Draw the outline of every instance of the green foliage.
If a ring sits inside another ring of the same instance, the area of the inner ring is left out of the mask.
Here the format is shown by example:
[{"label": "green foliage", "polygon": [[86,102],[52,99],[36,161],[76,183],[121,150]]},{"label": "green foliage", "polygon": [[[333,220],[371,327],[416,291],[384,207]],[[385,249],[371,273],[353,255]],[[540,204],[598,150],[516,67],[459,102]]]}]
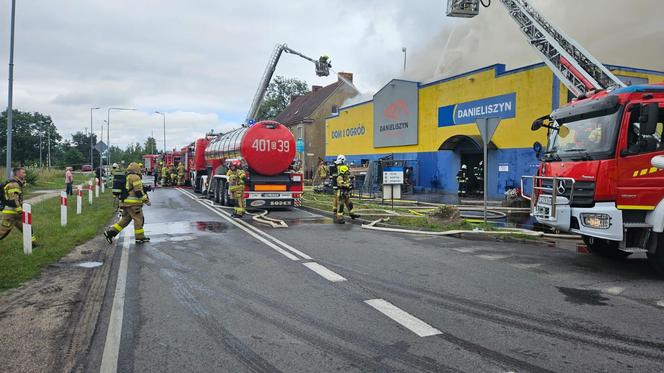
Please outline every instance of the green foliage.
[{"label": "green foliage", "polygon": [[75,168],[79,168],[79,167],[87,162],[84,156],[78,149],[74,148],[70,148],[64,152],[63,159],[65,167],[70,166]]},{"label": "green foliage", "polygon": [[148,137],[145,142],[144,149],[147,154],[156,154],[157,150],[157,146],[156,139],[153,137]]},{"label": "green foliage", "polygon": [[[13,165],[37,165],[39,162],[39,156],[40,136],[42,141],[43,157],[45,163],[48,138],[51,141],[52,147],[51,153],[52,157],[58,153],[57,145],[62,139],[50,116],[35,112],[33,113],[23,112],[13,109],[12,152]],[[7,112],[3,111],[0,115],[0,159],[6,159],[6,148],[7,116]]]},{"label": "green foliage", "polygon": [[259,120],[273,119],[286,108],[289,104],[292,96],[300,96],[305,95],[310,92],[308,85],[306,82],[294,78],[288,79],[282,76],[276,76],[269,85],[262,104],[260,108],[256,119]]},{"label": "green foliage", "polygon": [[451,205],[444,205],[439,207],[431,214],[433,217],[445,220],[452,220],[460,218],[460,213],[458,207]]},{"label": "green foliage", "polygon": [[30,168],[26,168],[26,181],[28,185],[36,185],[39,179],[39,176],[37,170],[39,169]]}]

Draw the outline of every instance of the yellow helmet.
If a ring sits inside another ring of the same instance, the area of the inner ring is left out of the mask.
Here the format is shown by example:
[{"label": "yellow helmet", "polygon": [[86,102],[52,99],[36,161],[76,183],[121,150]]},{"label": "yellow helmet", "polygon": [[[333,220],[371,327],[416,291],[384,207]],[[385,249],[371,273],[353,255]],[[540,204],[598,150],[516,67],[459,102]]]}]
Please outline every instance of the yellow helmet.
[{"label": "yellow helmet", "polygon": [[127,170],[129,172],[140,173],[140,166],[139,164],[135,162],[132,162],[128,165]]},{"label": "yellow helmet", "polygon": [[338,171],[340,174],[344,174],[348,172],[349,172],[349,167],[345,165],[342,165],[338,167]]}]

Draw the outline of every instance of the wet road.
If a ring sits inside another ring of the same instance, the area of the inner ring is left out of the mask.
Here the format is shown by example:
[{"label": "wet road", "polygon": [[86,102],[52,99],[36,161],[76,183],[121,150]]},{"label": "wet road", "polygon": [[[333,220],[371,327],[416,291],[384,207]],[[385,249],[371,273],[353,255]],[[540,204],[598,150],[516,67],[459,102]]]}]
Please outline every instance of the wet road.
[{"label": "wet road", "polygon": [[[271,229],[251,222],[250,217],[239,223],[228,217],[228,211],[200,200],[188,190],[161,189],[151,194],[153,206],[145,208],[147,233],[153,242],[136,248],[130,236],[120,240],[113,264],[114,271],[88,367],[91,372],[101,365],[116,362],[118,371],[129,372],[279,372],[457,371],[466,372],[610,371],[657,372],[664,366],[664,282],[650,271],[644,257],[614,262],[556,247],[442,238],[425,238],[367,231],[354,224],[332,225],[330,219],[300,210],[271,212],[271,216],[287,218],[289,229]],[[113,341],[118,342],[117,354],[113,354]]]}]

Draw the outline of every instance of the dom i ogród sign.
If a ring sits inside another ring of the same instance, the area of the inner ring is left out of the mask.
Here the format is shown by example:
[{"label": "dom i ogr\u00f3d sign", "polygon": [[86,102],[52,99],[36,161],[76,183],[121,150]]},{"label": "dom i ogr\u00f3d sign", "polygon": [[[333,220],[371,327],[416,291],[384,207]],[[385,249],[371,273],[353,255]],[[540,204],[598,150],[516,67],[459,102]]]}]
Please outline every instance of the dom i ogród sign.
[{"label": "dom i ogr\u00f3d sign", "polygon": [[516,93],[504,94],[506,95],[495,96],[483,99],[445,106],[438,108],[438,127],[450,126],[460,124],[468,124],[475,123],[477,118],[496,117],[504,119],[507,118],[514,118],[516,114]]}]

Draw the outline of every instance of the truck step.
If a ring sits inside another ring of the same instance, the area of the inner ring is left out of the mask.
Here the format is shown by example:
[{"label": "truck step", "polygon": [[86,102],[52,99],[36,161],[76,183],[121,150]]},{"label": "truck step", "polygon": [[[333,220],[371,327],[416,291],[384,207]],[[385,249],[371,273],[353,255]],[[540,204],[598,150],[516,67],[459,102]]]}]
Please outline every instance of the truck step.
[{"label": "truck step", "polygon": [[652,225],[651,225],[647,223],[637,222],[625,222],[624,224],[623,222],[624,228],[652,228]]},{"label": "truck step", "polygon": [[620,250],[632,253],[647,253],[648,251],[649,250],[637,247],[628,247]]}]

